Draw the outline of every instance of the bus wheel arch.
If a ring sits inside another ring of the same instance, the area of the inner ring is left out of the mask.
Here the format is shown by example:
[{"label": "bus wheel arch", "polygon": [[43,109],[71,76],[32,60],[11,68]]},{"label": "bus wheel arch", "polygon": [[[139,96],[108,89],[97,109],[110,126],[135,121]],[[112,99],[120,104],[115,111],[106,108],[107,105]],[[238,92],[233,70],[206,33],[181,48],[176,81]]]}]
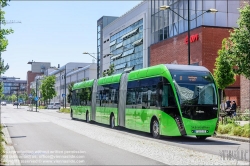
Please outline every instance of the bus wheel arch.
[{"label": "bus wheel arch", "polygon": [[153,138],[157,138],[156,139],[160,138],[160,126],[158,118],[155,116],[154,115],[151,119],[150,126],[150,133],[152,134]]},{"label": "bus wheel arch", "polygon": [[113,128],[115,127],[115,117],[113,112],[111,112],[110,117],[110,127]]}]

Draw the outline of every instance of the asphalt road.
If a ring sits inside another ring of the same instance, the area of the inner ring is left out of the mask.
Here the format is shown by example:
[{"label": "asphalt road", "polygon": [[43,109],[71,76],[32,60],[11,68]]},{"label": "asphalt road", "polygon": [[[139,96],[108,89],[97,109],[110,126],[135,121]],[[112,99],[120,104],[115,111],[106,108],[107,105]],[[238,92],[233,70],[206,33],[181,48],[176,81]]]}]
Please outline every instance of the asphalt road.
[{"label": "asphalt road", "polygon": [[[71,165],[76,164],[85,165],[125,165],[164,165],[167,163],[162,163],[157,160],[152,159],[133,153],[127,151],[95,140],[56,124],[51,121],[42,119],[37,115],[46,115],[54,118],[56,117],[58,121],[64,121],[73,122],[70,118],[69,114],[59,113],[55,110],[39,110],[39,112],[30,112],[25,108],[22,107],[18,109],[15,107],[9,105],[6,107],[2,107],[1,123],[6,123],[15,148],[18,153],[19,157],[23,163],[32,165],[36,164],[49,165],[53,164],[63,165],[61,164]],[[138,138],[142,140],[147,140],[156,142],[163,146],[167,145],[171,145],[178,148],[178,147],[214,155],[225,155],[227,158],[231,153],[235,154],[237,152],[241,154],[236,160],[249,161],[249,143],[227,140],[216,138],[209,138],[204,141],[199,141],[194,137],[162,137],[158,140],[151,138],[151,134],[118,128],[114,131],[125,136],[129,135],[133,138]],[[75,121],[75,125],[84,126],[89,125],[96,126],[105,130],[110,130],[108,126],[97,124],[91,124],[81,121]],[[33,163],[36,161],[42,161],[39,163]]]},{"label": "asphalt road", "polygon": [[59,126],[48,121],[41,120],[33,115],[28,116],[22,112],[26,111],[25,106],[18,109],[10,105],[2,108],[1,123],[6,124],[15,149],[22,165],[93,165],[160,165],[164,164],[156,161],[130,152],[105,144]]}]

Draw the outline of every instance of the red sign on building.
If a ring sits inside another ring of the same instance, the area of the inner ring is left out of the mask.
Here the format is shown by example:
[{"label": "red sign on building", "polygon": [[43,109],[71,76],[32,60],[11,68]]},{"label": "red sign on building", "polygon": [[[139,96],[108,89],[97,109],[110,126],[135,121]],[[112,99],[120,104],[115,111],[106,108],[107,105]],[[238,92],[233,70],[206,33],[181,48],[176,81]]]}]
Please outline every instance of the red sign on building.
[{"label": "red sign on building", "polygon": [[[199,35],[197,34],[193,35],[191,35],[190,38],[190,43],[197,41],[198,41],[199,37]],[[188,44],[188,35],[185,39],[185,43]]]}]

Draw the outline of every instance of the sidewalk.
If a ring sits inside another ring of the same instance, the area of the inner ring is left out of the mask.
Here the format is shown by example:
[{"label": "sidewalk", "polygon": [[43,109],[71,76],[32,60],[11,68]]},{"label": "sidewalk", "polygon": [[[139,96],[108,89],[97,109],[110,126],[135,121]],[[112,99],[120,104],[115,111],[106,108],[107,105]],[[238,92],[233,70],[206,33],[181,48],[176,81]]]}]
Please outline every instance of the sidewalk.
[{"label": "sidewalk", "polygon": [[250,143],[250,138],[235,136],[233,136],[225,134],[217,134],[213,136],[215,138],[219,138],[231,140],[243,142],[247,142]]},{"label": "sidewalk", "polygon": [[19,160],[18,156],[13,146],[11,139],[9,135],[9,133],[7,129],[7,126],[4,124],[2,124],[3,126],[4,140],[5,138],[6,143],[3,143],[3,144],[5,151],[5,156],[4,154],[3,159],[5,163],[4,165],[21,165],[20,161]]},{"label": "sidewalk", "polygon": [[[3,125],[2,123],[3,127],[4,138],[7,144],[3,143],[5,150],[4,160],[5,164],[3,165],[21,165],[20,161],[18,157],[17,153],[14,148],[10,137],[8,132],[7,127],[4,123]],[[218,134],[213,136],[214,138],[218,138],[230,140],[244,142],[250,142],[250,139],[248,138],[233,136],[228,135],[224,134]]]}]

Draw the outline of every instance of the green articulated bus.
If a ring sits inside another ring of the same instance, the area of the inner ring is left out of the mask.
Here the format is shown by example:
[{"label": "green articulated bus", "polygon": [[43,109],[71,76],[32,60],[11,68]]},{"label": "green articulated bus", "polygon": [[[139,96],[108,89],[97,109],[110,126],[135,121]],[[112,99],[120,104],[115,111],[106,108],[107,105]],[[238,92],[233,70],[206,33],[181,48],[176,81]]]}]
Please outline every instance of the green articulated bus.
[{"label": "green articulated bus", "polygon": [[104,124],[110,125],[111,128],[119,126],[134,130],[142,131],[151,133],[154,138],[158,138],[162,135],[169,136],[185,136],[183,135],[195,136],[199,139],[205,139],[214,134],[217,127],[219,107],[218,91],[211,73],[205,67],[186,65],[162,64],[155,66],[145,68],[127,73],[118,74],[97,79],[82,82],[74,84],[72,92],[71,105],[71,115],[72,119],[79,119],[88,121],[93,121]]}]

